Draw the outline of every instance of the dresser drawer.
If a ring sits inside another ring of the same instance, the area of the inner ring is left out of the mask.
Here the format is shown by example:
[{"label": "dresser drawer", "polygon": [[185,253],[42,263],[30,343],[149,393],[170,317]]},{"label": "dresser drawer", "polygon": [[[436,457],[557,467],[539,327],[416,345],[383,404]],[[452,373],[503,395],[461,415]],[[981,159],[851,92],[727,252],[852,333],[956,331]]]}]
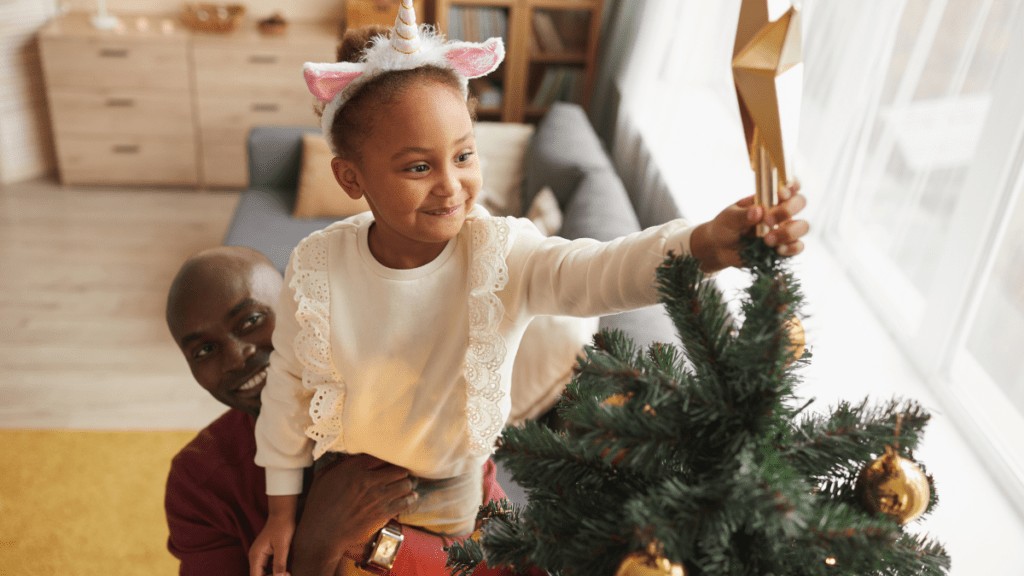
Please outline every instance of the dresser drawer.
[{"label": "dresser drawer", "polygon": [[189,92],[189,75],[187,45],[184,40],[141,42],[128,39],[59,37],[42,37],[41,48],[47,85],[51,88],[130,88],[144,90],[161,89],[179,92],[187,96]]},{"label": "dresser drawer", "polygon": [[318,120],[313,111],[313,97],[304,91],[282,95],[269,91],[252,90],[242,96],[233,98],[225,97],[207,97],[199,100],[199,115],[204,132],[245,129],[258,125],[318,125]]},{"label": "dresser drawer", "polygon": [[60,134],[147,134],[192,136],[194,132],[194,121],[191,101],[187,93],[156,91],[147,92],[131,89],[102,89],[92,90],[59,88],[51,91],[49,104],[55,130]]},{"label": "dresser drawer", "polygon": [[57,150],[62,182],[66,184],[130,184],[197,185],[196,154],[194,139],[191,134],[183,136],[129,135],[87,135],[69,134],[57,139]]},{"label": "dresser drawer", "polygon": [[194,47],[195,78],[199,97],[237,95],[251,89],[266,88],[301,93],[307,91],[303,75],[303,64],[308,61],[323,61],[331,56],[329,49],[326,54],[316,50],[280,50],[276,45],[263,48],[255,46],[249,47],[244,44],[240,46],[224,46],[198,45]]}]

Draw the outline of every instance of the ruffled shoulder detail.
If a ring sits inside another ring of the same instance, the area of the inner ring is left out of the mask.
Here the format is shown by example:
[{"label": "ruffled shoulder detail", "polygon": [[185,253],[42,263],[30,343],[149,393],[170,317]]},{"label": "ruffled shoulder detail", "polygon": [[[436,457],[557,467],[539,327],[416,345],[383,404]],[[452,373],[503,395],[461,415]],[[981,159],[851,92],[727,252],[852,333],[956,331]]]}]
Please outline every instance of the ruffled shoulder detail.
[{"label": "ruffled shoulder detail", "polygon": [[291,260],[292,276],[289,286],[294,292],[294,298],[297,304],[296,317],[299,329],[293,343],[296,356],[302,367],[302,383],[305,388],[314,391],[309,410],[312,423],[304,430],[307,436],[315,441],[313,457],[318,459],[330,446],[332,450],[343,450],[337,443],[342,431],[342,421],[341,416],[345,398],[345,385],[343,379],[334,366],[331,349],[330,300],[328,268],[328,252],[330,233],[338,227],[334,225],[310,235],[297,246]]},{"label": "ruffled shoulder detail", "polygon": [[504,314],[504,305],[496,294],[504,289],[509,279],[506,259],[512,245],[512,230],[506,218],[485,217],[467,220],[471,234],[471,257],[469,275],[469,343],[464,365],[464,374],[467,384],[466,416],[470,453],[477,457],[493,453],[495,441],[505,423],[499,403],[504,395],[500,382],[500,369],[508,352],[498,330]]}]

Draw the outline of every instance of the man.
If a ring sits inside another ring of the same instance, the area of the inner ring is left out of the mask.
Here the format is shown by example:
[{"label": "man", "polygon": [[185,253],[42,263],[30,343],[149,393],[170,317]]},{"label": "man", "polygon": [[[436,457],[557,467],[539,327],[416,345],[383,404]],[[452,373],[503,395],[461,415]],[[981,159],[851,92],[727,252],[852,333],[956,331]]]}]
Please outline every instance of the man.
[{"label": "man", "polygon": [[[253,463],[256,448],[253,433],[272,348],[271,339],[275,320],[273,307],[282,287],[282,277],[264,255],[243,247],[219,247],[196,254],[185,262],[173,281],[168,296],[166,312],[167,325],[200,386],[230,409],[202,431],[173,459],[164,501],[170,533],[168,548],[180,561],[180,575],[242,576],[250,573],[248,552],[268,516],[264,471]],[[414,500],[414,488],[405,471],[370,456],[362,455],[346,459],[325,471],[313,492],[297,529],[295,573],[335,573],[331,568],[358,549],[361,562],[381,528]],[[390,573],[397,575],[447,575],[441,538],[406,527]],[[484,475],[485,501],[506,496],[495,480],[494,464],[488,461]]]}]

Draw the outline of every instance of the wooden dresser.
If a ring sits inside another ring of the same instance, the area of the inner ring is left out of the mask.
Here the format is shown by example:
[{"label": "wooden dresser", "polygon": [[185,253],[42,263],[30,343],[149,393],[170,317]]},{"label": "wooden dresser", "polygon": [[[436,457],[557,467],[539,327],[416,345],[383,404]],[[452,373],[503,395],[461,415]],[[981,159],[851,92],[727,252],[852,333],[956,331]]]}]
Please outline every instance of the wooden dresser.
[{"label": "wooden dresser", "polygon": [[333,61],[338,32],[336,23],[290,23],[285,35],[262,36],[251,22],[228,34],[204,34],[187,30],[173,17],[132,17],[123,19],[120,29],[99,32],[90,25],[87,14],[71,13],[49,22],[40,33],[40,44],[61,181],[67,184],[185,185],[218,188],[243,188],[247,177],[245,138],[251,126],[283,124],[316,125],[312,102],[302,79],[301,67],[304,61]]}]

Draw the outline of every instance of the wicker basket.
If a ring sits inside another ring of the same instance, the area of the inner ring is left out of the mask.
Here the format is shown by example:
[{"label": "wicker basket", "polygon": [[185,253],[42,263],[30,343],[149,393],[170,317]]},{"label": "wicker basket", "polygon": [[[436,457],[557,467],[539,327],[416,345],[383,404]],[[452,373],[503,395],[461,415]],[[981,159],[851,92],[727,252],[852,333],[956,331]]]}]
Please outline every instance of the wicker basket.
[{"label": "wicker basket", "polygon": [[225,33],[233,31],[245,15],[246,9],[244,5],[236,4],[191,3],[185,4],[182,14],[182,20],[187,27],[196,31],[218,33]]}]

